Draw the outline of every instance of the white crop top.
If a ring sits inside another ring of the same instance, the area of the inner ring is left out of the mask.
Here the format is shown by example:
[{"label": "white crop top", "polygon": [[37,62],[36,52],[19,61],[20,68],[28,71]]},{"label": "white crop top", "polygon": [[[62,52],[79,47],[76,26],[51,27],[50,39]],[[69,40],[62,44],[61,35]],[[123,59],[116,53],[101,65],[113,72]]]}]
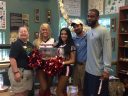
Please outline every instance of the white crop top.
[{"label": "white crop top", "polygon": [[52,48],[55,40],[53,39],[55,38],[51,38],[46,42],[44,42],[42,41],[39,47],[39,49],[42,48]]}]

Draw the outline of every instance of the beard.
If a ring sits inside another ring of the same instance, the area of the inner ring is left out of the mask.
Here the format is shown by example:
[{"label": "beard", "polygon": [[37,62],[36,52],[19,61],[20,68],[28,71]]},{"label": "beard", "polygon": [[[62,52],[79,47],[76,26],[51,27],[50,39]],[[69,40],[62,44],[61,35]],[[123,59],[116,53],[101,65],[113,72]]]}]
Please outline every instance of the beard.
[{"label": "beard", "polygon": [[78,35],[80,35],[83,31],[83,29],[77,29],[75,33]]},{"label": "beard", "polygon": [[96,26],[97,20],[92,21],[88,21],[87,19],[87,25],[91,27],[92,28]]}]

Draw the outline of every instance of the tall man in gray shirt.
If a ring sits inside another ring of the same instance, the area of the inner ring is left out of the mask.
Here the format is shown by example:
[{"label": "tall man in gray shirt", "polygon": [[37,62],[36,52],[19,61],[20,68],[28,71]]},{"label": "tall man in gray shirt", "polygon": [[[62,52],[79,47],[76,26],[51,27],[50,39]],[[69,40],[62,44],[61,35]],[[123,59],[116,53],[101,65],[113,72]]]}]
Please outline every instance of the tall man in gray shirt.
[{"label": "tall man in gray shirt", "polygon": [[105,27],[101,26],[98,22],[99,18],[99,11],[96,9],[92,9],[88,11],[87,23],[91,28],[92,29],[88,31],[87,36],[87,59],[86,66],[84,82],[85,81],[84,85],[85,87],[85,92],[84,96],[109,96],[108,87],[109,74],[109,70],[111,65],[111,38],[110,34]]}]

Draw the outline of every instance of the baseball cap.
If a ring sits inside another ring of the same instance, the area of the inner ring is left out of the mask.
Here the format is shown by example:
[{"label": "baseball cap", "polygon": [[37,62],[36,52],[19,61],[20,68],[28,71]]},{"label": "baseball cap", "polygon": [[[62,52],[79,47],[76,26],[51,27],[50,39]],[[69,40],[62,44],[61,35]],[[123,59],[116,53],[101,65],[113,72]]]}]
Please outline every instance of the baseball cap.
[{"label": "baseball cap", "polygon": [[83,22],[79,19],[74,19],[71,24],[71,26],[73,26],[77,24],[82,24],[83,26]]}]

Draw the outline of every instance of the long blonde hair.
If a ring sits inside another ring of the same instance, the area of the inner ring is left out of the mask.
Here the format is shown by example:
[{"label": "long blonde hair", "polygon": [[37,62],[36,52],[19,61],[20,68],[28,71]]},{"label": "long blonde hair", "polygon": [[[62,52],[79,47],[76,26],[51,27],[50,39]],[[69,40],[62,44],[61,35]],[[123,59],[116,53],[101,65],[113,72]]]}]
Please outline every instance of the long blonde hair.
[{"label": "long blonde hair", "polygon": [[39,48],[40,45],[43,40],[43,35],[41,35],[41,29],[44,27],[48,29],[49,33],[49,38],[51,38],[52,32],[49,24],[47,23],[42,23],[40,26],[39,34],[39,38],[35,41],[34,46],[35,44],[35,47]]}]

